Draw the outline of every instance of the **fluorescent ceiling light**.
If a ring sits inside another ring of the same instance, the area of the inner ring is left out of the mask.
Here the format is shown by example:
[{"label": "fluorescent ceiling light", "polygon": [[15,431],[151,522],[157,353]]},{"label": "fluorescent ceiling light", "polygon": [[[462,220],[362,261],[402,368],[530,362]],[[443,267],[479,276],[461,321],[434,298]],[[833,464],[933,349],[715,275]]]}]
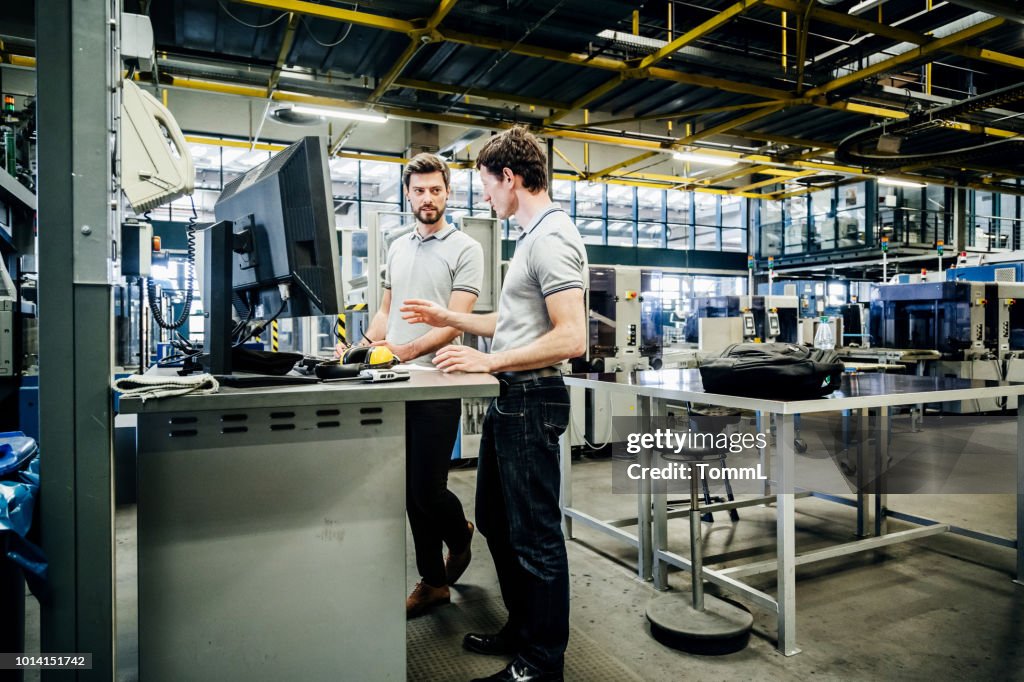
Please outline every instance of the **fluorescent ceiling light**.
[{"label": "fluorescent ceiling light", "polygon": [[329,117],[379,123],[387,122],[387,115],[366,112],[342,109],[326,109],[300,105],[291,107],[294,112]]},{"label": "fluorescent ceiling light", "polygon": [[884,3],[886,0],[863,0],[863,1],[850,8],[847,12],[851,15],[859,15]]},{"label": "fluorescent ceiling light", "polygon": [[673,155],[675,159],[685,161],[710,165],[727,167],[732,166],[739,162],[739,159],[688,152],[675,152]]},{"label": "fluorescent ceiling light", "polygon": [[926,186],[925,183],[920,183],[901,180],[883,177],[879,177],[878,180],[879,185],[898,187],[921,188]]}]

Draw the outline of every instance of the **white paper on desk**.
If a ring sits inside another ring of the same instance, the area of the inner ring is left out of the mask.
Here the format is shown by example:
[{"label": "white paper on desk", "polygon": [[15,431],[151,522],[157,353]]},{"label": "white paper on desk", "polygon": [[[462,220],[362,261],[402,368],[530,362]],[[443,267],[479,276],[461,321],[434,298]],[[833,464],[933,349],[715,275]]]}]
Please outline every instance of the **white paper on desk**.
[{"label": "white paper on desk", "polygon": [[435,372],[440,371],[435,367],[409,363],[411,364],[400,364],[395,366],[395,370],[396,369],[415,371],[420,371]]}]

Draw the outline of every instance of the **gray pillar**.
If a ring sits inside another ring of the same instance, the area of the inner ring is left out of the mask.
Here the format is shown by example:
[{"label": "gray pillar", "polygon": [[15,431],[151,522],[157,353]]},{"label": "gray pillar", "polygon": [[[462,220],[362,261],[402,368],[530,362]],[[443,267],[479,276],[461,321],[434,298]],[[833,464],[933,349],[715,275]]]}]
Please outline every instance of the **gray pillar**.
[{"label": "gray pillar", "polygon": [[425,152],[433,153],[437,153],[439,149],[439,130],[436,124],[413,122],[409,122],[409,132],[408,145],[405,151],[406,158],[411,158],[417,154]]},{"label": "gray pillar", "polygon": [[112,425],[110,380],[112,371],[111,292],[108,272],[114,211],[111,207],[111,45],[116,32],[111,29],[109,0],[40,0],[36,3],[39,146],[39,227],[41,504],[42,542],[49,561],[52,602],[41,610],[43,653],[92,653],[93,670],[78,672],[43,672],[43,679],[108,680],[114,679]]},{"label": "gray pillar", "polygon": [[953,221],[954,245],[953,252],[956,254],[966,249],[968,244],[967,237],[967,224],[968,220],[967,209],[967,190],[962,187],[956,187],[953,192]]}]

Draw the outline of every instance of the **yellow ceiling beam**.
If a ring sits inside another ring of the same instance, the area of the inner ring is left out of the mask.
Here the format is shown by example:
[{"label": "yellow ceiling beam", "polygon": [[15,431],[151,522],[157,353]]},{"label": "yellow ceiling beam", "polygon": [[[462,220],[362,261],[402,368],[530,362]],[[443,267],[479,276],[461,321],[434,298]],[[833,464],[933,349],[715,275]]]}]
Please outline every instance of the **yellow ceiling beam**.
[{"label": "yellow ceiling beam", "polygon": [[761,170],[757,171],[758,173],[786,178],[800,177],[807,174],[807,171],[796,171],[778,168],[765,167]]},{"label": "yellow ceiling beam", "polygon": [[712,185],[717,184],[748,175],[761,172],[770,167],[761,165],[763,166],[748,166],[724,172],[717,175],[699,179],[698,182],[704,185]]},{"label": "yellow ceiling beam", "polygon": [[372,28],[397,32],[410,33],[418,28],[413,22],[379,15],[301,0],[232,0],[238,3],[286,12],[291,12],[299,14]]},{"label": "yellow ceiling beam", "polygon": [[558,147],[553,145],[552,148],[555,154],[558,156],[575,171],[580,178],[584,177],[585,175],[584,171],[574,164]]},{"label": "yellow ceiling beam", "polygon": [[827,143],[805,139],[738,129],[733,129],[727,134],[739,137],[768,142],[811,148],[816,148],[822,151],[834,151],[836,147]]},{"label": "yellow ceiling beam", "polygon": [[376,103],[394,83],[418,52],[426,45],[441,40],[440,35],[436,33],[437,26],[444,20],[454,7],[458,0],[442,0],[434,12],[426,21],[425,28],[412,30],[408,34],[410,42],[385,75],[380,78],[376,87],[366,100],[370,103]]},{"label": "yellow ceiling beam", "polygon": [[576,110],[580,109],[618,87],[624,81],[624,74],[619,74],[596,88],[586,93],[572,102],[568,107],[551,115],[544,120],[545,125],[549,125],[569,114]]},{"label": "yellow ceiling beam", "polygon": [[673,147],[681,147],[695,141],[715,135],[763,118],[782,110],[787,105],[781,104],[778,104],[767,107],[761,108],[755,111],[689,135],[679,139],[674,143]]},{"label": "yellow ceiling beam", "polygon": [[486,49],[505,51],[522,56],[533,57],[552,61],[613,71],[623,71],[628,68],[624,61],[602,57],[595,57],[586,53],[571,53],[544,47],[523,44],[519,42],[496,39],[445,29],[440,32],[445,41]]},{"label": "yellow ceiling beam", "polygon": [[638,171],[620,171],[608,177],[625,178],[666,182],[673,184],[693,183],[694,178],[664,174],[648,173],[642,173]]},{"label": "yellow ceiling beam", "polygon": [[[632,123],[644,121],[676,120],[686,118],[691,118],[703,115],[736,111],[759,108],[783,103],[783,100],[772,100],[732,105],[684,110],[680,111],[619,118],[601,121],[591,121],[588,127],[595,128],[618,125],[624,123]],[[585,124],[576,124],[570,127],[581,127]]]},{"label": "yellow ceiling beam", "polygon": [[[793,178],[787,178],[775,177],[772,178],[729,190],[731,194],[736,194],[780,183],[790,182]],[[813,175],[817,172],[815,171],[804,171],[804,172],[794,177],[805,177]]]},{"label": "yellow ceiling beam", "polygon": [[283,40],[276,59],[274,68],[268,83],[267,92],[268,97],[277,87],[282,71],[284,65],[293,45],[300,19],[300,15],[294,13],[289,16],[288,23]]},{"label": "yellow ceiling beam", "polygon": [[612,174],[613,172],[635,164],[652,157],[660,154],[660,151],[647,151],[601,170],[587,175],[587,179],[593,180],[605,177]]},{"label": "yellow ceiling beam", "polygon": [[501,100],[523,105],[557,109],[569,107],[569,103],[539,98],[527,98],[512,94],[482,89],[475,87],[467,91],[465,87],[436,82],[422,81],[404,78],[396,78],[393,86],[438,93],[484,98],[490,100]]},{"label": "yellow ceiling beam", "polygon": [[721,27],[746,10],[759,4],[765,0],[742,0],[718,12],[714,16],[669,42],[658,50],[641,60],[639,68],[644,69],[654,65],[679,50]]},{"label": "yellow ceiling beam", "polygon": [[1005,23],[1004,19],[996,17],[944,37],[933,40],[923,45],[836,79],[807,91],[808,96],[822,95],[841,88],[852,83],[858,82],[868,77],[891,71],[897,67],[920,59],[943,50],[948,47],[979,36]]},{"label": "yellow ceiling beam", "polygon": [[[926,35],[873,21],[858,16],[837,12],[815,5],[810,10],[810,16],[823,22],[898,41],[921,45],[927,44],[930,38]],[[1014,56],[970,46],[952,45],[942,48],[946,52],[984,61],[1020,68],[1024,68],[1024,60]],[[806,11],[797,0],[766,0],[767,5],[783,11]]]},{"label": "yellow ceiling beam", "polygon": [[286,145],[267,143],[257,143],[254,145],[247,141],[230,139],[226,139],[196,135],[184,135],[185,141],[191,144],[200,144],[212,146],[276,152],[285,149]]},{"label": "yellow ceiling beam", "polygon": [[651,67],[637,73],[635,77],[641,78],[647,77],[735,93],[756,96],[771,100],[787,100],[792,98],[792,94],[788,91],[754,85],[691,73],[687,73],[659,67]]}]

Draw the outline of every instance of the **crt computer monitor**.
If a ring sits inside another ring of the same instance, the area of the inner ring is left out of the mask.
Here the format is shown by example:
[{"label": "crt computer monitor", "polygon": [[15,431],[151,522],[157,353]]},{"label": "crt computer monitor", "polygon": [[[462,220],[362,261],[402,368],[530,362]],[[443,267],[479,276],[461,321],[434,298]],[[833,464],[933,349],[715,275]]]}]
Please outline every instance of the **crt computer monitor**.
[{"label": "crt computer monitor", "polygon": [[238,317],[264,319],[337,314],[341,310],[342,298],[337,272],[339,255],[325,139],[307,136],[227,184],[213,209],[218,222],[204,232],[206,245],[203,270],[205,319],[205,367],[216,374],[231,374],[234,338],[232,302]]}]

